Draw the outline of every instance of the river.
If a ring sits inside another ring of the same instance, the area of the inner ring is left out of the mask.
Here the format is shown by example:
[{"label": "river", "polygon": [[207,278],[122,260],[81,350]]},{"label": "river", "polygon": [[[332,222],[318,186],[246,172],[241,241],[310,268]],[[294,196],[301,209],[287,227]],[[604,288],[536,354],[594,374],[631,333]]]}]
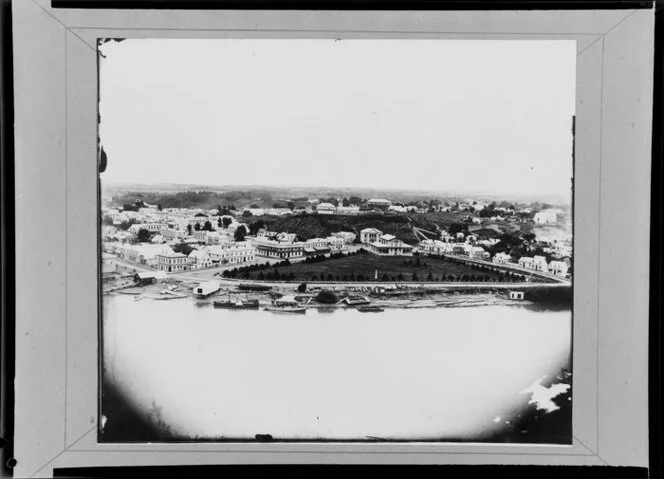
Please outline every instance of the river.
[{"label": "river", "polygon": [[[477,442],[512,423],[530,399],[536,400],[544,390],[537,381],[549,382],[569,364],[571,341],[571,310],[548,309],[535,305],[514,305],[421,309],[388,309],[380,313],[362,313],[352,309],[310,310],[304,315],[278,315],[260,310],[225,310],[189,298],[164,301],[145,299],[136,302],[131,295],[111,294],[103,297],[103,357],[105,384],[111,384],[138,411],[166,427],[172,437],[194,439],[252,439],[257,434],[268,434],[277,439],[361,440],[375,438],[398,440],[439,440],[447,438]],[[102,424],[118,421],[102,404]],[[546,415],[546,397],[533,407]]]}]

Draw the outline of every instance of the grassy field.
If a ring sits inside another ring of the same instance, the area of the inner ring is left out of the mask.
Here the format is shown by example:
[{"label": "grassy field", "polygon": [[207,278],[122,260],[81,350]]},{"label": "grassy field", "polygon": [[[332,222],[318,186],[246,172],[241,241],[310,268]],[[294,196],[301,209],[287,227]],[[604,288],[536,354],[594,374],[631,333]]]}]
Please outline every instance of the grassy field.
[{"label": "grassy field", "polygon": [[[442,258],[414,257],[382,257],[366,253],[358,255],[312,263],[296,263],[286,266],[278,267],[280,278],[296,281],[308,282],[313,281],[351,281],[374,280],[376,272],[380,281],[475,281],[479,282],[512,281],[511,277],[503,273],[465,264],[462,264]],[[273,272],[274,268],[268,270],[251,271],[248,279],[260,280],[265,279],[271,279],[267,275]]]}]

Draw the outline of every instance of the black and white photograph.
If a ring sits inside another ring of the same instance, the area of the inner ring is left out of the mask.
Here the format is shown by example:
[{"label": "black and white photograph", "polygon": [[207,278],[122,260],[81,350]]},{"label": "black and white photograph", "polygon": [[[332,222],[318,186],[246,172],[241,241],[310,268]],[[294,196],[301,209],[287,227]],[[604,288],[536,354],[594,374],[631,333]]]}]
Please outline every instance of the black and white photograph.
[{"label": "black and white photograph", "polygon": [[98,143],[101,162],[99,210],[100,266],[100,392],[98,438],[101,443],[264,441],[497,443],[572,445],[573,206],[577,43],[569,40],[370,39],[211,39],[103,38],[98,40]]}]

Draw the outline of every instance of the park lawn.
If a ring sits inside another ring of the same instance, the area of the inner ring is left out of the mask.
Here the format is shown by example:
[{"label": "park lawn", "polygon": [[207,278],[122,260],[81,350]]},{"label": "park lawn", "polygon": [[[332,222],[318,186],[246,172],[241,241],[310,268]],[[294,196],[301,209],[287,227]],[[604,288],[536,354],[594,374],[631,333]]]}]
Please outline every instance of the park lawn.
[{"label": "park lawn", "polygon": [[[435,281],[440,281],[443,276],[463,279],[466,274],[465,281],[483,281],[478,276],[484,277],[488,275],[488,281],[504,279],[506,274],[490,271],[484,271],[476,267],[465,264],[459,264],[443,258],[417,257],[388,257],[369,254],[362,254],[341,258],[331,259],[315,263],[296,263],[286,266],[278,266],[279,275],[283,278],[288,277],[292,272],[295,281],[314,281],[314,277],[318,280],[330,281],[329,274],[334,281],[352,281],[361,275],[364,280],[373,280],[377,270],[378,280],[399,281],[399,274],[403,275],[402,281],[427,281],[430,271]],[[260,279],[260,271],[252,271],[249,279]],[[273,267],[263,272],[273,271]],[[417,279],[412,279],[415,272]],[[419,259],[420,266],[415,265]]]}]

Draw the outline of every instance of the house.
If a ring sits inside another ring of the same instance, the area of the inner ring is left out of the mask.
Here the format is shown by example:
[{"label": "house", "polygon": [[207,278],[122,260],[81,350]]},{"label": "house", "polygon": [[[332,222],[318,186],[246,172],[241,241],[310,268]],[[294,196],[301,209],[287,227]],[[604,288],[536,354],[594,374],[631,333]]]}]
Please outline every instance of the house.
[{"label": "house", "polygon": [[210,267],[213,263],[211,258],[207,251],[203,250],[193,250],[189,255],[187,259],[188,264],[190,269],[197,269]]},{"label": "house", "polygon": [[256,236],[258,238],[263,238],[272,239],[276,238],[276,237],[278,233],[273,231],[269,231],[269,230],[265,228],[262,228],[257,231]]},{"label": "house", "polygon": [[468,254],[470,258],[475,259],[484,260],[488,260],[490,256],[490,254],[480,247],[476,247],[472,246],[468,253]]},{"label": "house", "polygon": [[336,208],[333,204],[329,203],[321,203],[316,206],[316,210],[317,214],[324,214],[331,215],[336,213]]},{"label": "house", "polygon": [[566,277],[568,272],[569,267],[567,263],[563,261],[551,261],[549,264],[549,272],[557,276]]},{"label": "house", "polygon": [[493,258],[492,262],[494,263],[501,264],[506,264],[511,262],[511,257],[509,254],[500,252],[502,253],[496,253]]},{"label": "house", "polygon": [[369,244],[369,251],[375,254],[390,256],[403,256],[412,255],[414,248],[393,236],[394,235],[386,234],[380,236],[377,241]]},{"label": "house", "polygon": [[509,294],[509,299],[514,300],[524,300],[524,292],[522,291],[510,291]]},{"label": "house", "polygon": [[379,237],[383,235],[382,231],[375,228],[366,228],[360,231],[360,242],[364,244],[369,244],[377,241]]},{"label": "house", "polygon": [[544,273],[548,272],[548,265],[545,257],[543,256],[537,256],[537,255],[533,257],[533,269]]},{"label": "house", "polygon": [[518,261],[518,266],[519,266],[523,268],[533,269],[533,267],[534,261],[532,257],[521,257]]},{"label": "house", "polygon": [[212,245],[204,248],[203,250],[209,256],[212,263],[215,264],[224,264],[228,263],[228,254],[227,249],[228,245]]}]

